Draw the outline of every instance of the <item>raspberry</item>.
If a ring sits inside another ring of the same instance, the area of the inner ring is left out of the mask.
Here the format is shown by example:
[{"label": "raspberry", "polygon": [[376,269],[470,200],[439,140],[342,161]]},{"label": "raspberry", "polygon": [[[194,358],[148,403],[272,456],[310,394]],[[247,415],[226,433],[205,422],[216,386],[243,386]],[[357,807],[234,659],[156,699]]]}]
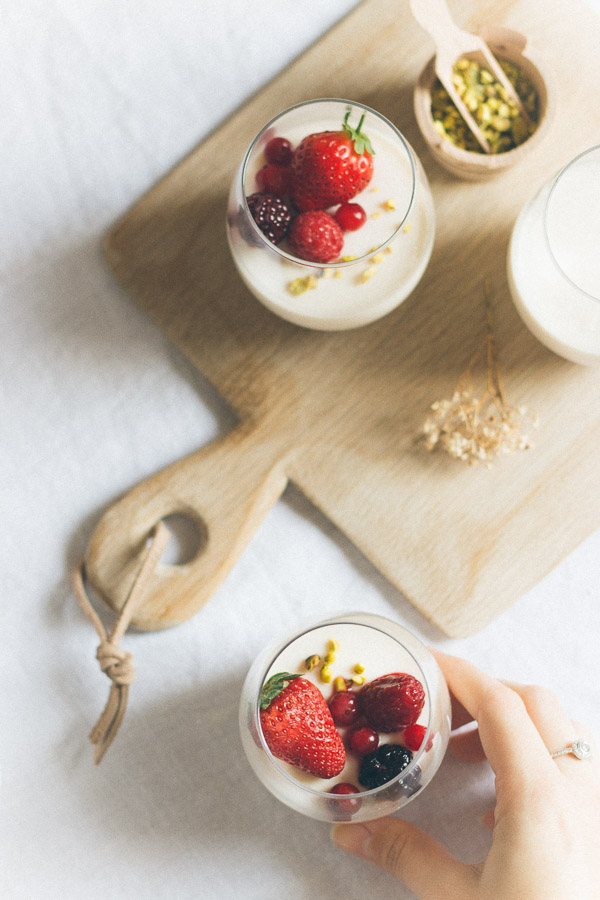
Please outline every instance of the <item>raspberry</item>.
[{"label": "raspberry", "polygon": [[273,244],[278,244],[286,236],[292,216],[290,209],[280,197],[266,192],[257,192],[247,197],[247,203],[253,217],[259,228]]},{"label": "raspberry", "polygon": [[[403,736],[404,743],[410,750],[415,752],[419,750],[424,740],[427,728],[423,725],[414,724],[405,729]],[[432,742],[431,738],[426,749],[430,748]]]},{"label": "raspberry", "polygon": [[269,163],[259,169],[256,175],[256,182],[259,190],[278,195],[284,195],[289,193],[291,178],[291,171],[290,169],[275,163]]},{"label": "raspberry", "polygon": [[293,254],[299,258],[319,263],[326,263],[335,260],[339,255],[343,246],[343,232],[339,225],[330,214],[322,210],[315,210],[299,214],[293,221],[289,235],[290,248]]},{"label": "raspberry", "polygon": [[387,733],[402,730],[416,723],[424,705],[425,693],[421,682],[413,676],[406,673],[391,673],[375,679],[364,686],[358,694],[361,710],[370,726],[377,731]]},{"label": "raspberry", "polygon": [[361,205],[357,203],[342,203],[335,213],[335,219],[344,231],[354,231],[361,227],[366,222],[367,216],[365,211]]},{"label": "raspberry", "polygon": [[412,752],[405,747],[397,744],[384,744],[373,752],[366,755],[362,760],[358,777],[359,784],[368,789],[376,788],[390,781],[404,770],[412,760]]},{"label": "raspberry", "polygon": [[335,724],[339,727],[343,727],[353,724],[356,720],[359,714],[356,694],[349,691],[339,691],[332,696],[329,702],[329,708]]},{"label": "raspberry", "polygon": [[265,157],[269,163],[275,163],[281,166],[287,166],[291,163],[293,155],[293,151],[291,143],[287,139],[280,137],[274,137],[265,145]]}]

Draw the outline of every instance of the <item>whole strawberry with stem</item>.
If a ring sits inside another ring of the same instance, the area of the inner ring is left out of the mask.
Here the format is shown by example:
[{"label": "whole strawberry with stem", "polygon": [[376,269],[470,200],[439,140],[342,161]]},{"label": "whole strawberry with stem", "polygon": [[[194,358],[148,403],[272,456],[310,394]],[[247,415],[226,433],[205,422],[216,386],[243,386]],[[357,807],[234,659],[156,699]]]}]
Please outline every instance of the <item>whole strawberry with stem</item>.
[{"label": "whole strawberry with stem", "polygon": [[373,158],[374,152],[369,139],[361,130],[365,116],[363,112],[357,127],[353,128],[348,122],[352,108],[348,108],[343,124],[342,130],[313,133],[304,138],[295,150],[292,161],[292,197],[295,205],[301,211],[324,209],[346,202],[363,190],[370,182],[373,172]]},{"label": "whole strawberry with stem", "polygon": [[283,672],[275,674],[265,682],[261,691],[260,702],[260,722],[264,738],[272,754],[276,757],[314,776],[325,779],[337,776],[344,768],[346,757],[344,745],[336,728],[324,697],[315,685],[300,675]]},{"label": "whole strawberry with stem", "polygon": [[364,685],[358,693],[359,708],[369,725],[377,731],[385,733],[400,731],[415,724],[424,706],[425,694],[423,686],[419,680],[410,674],[397,672],[381,676]]}]

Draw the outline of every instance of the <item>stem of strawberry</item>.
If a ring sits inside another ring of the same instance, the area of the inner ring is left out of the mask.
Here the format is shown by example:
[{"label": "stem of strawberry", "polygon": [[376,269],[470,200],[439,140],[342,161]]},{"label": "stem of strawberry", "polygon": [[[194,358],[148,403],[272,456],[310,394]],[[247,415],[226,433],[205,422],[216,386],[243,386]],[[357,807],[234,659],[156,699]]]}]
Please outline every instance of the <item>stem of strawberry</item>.
[{"label": "stem of strawberry", "polygon": [[298,674],[284,672],[273,675],[266,681],[262,688],[260,698],[260,709],[267,709],[270,704],[289,684],[294,679],[300,677]]},{"label": "stem of strawberry", "polygon": [[356,128],[354,128],[349,124],[348,120],[352,111],[351,107],[348,107],[346,114],[344,118],[343,127],[353,142],[354,150],[358,155],[362,155],[365,151],[371,155],[375,155],[369,138],[360,131],[367,113],[363,113]]}]

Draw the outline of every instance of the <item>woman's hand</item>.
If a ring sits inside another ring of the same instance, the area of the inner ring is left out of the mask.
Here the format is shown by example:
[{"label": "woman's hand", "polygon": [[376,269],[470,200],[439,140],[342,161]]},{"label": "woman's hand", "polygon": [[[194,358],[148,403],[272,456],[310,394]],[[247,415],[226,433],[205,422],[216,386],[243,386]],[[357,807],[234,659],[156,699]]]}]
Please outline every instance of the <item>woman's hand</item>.
[{"label": "woman's hand", "polygon": [[334,826],[332,837],[337,846],[371,861],[400,879],[422,900],[598,900],[600,896],[600,767],[597,757],[580,760],[569,754],[553,759],[550,754],[581,738],[591,743],[591,736],[584,726],[570,720],[554,694],[543,688],[503,683],[483,673],[468,662],[436,651],[435,655],[447,681],[453,701],[453,729],[474,720],[478,728],[451,736],[451,748],[457,757],[472,761],[488,759],[496,777],[496,808],[489,814],[487,823],[493,830],[493,842],[486,860],[474,866],[459,862],[439,843],[412,824],[397,818],[387,818],[359,824]]}]

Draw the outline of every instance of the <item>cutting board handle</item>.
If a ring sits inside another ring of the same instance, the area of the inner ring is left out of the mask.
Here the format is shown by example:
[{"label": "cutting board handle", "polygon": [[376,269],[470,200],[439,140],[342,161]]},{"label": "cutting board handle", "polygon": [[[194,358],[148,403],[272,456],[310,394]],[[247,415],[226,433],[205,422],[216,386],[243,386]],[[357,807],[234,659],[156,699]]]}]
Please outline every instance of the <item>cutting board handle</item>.
[{"label": "cutting board handle", "polygon": [[288,480],[285,469],[286,455],[255,426],[244,423],[220,439],[161,471],[135,487],[105,512],[92,536],[85,558],[87,578],[94,589],[116,612],[122,608],[140,563],[141,555],[153,527],[159,520],[176,514],[186,516],[196,524],[200,545],[194,557],[180,565],[159,564],[141,609],[131,624],[146,631],[164,628],[183,622],[200,609],[228,574],[264,517],[284,491]]}]

